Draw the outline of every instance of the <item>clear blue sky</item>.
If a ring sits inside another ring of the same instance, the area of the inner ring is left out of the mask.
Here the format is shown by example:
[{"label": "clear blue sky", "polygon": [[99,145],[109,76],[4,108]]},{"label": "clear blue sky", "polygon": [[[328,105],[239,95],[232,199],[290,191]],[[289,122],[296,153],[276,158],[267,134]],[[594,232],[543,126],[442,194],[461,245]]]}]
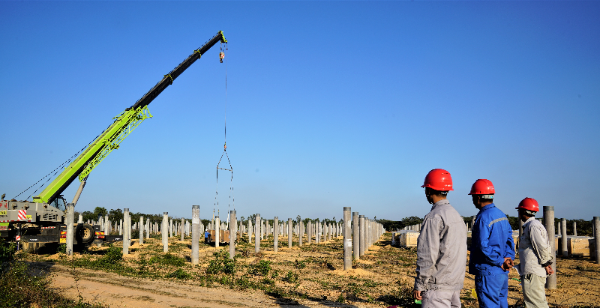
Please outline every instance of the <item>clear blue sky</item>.
[{"label": "clear blue sky", "polygon": [[[413,215],[423,217],[430,209],[420,186],[429,169],[446,168],[453,175],[455,191],[448,198],[464,217],[477,214],[468,194],[474,180],[486,177],[496,185],[496,205],[512,216],[520,199],[534,197],[543,205],[554,205],[557,217],[589,219],[600,214],[596,199],[600,175],[600,2],[149,2],[18,2],[0,2],[0,103],[1,111],[0,192],[12,198],[69,158],[111,123],[112,118],[133,104],[161,78],[221,29],[230,43],[225,65],[218,62],[218,45],[188,69],[148,107],[155,118],[147,120],[93,171],[77,207],[78,211],[129,207],[132,212],[163,213],[191,218],[191,205],[200,204],[202,219],[211,217],[216,190],[215,167],[222,152],[226,98],[228,151],[234,170],[235,206],[240,217],[259,212],[264,217],[341,218],[344,205],[367,216],[397,220]],[[222,172],[219,185],[221,217],[226,217],[229,176]],[[75,182],[64,194],[70,202],[79,183]],[[227,99],[225,89],[226,70],[228,78]]]}]

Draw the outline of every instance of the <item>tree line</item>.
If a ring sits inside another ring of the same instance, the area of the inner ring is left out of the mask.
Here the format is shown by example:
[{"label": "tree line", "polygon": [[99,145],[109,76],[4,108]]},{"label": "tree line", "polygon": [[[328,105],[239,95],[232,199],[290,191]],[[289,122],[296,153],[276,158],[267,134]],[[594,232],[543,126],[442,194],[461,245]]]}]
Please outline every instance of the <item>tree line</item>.
[{"label": "tree line", "polygon": [[[410,216],[397,221],[382,219],[377,220],[377,222],[381,223],[386,230],[400,230],[407,226],[419,224],[423,222],[422,218],[415,216]],[[576,222],[577,232],[577,236],[593,236],[593,221],[591,220],[576,219],[572,220],[567,219],[567,235],[573,235],[573,222]],[[519,230],[519,217],[507,216],[513,230]],[[472,217],[463,217],[464,222],[469,224],[471,227]],[[561,220],[560,218],[555,218],[555,231],[557,230]]]}]

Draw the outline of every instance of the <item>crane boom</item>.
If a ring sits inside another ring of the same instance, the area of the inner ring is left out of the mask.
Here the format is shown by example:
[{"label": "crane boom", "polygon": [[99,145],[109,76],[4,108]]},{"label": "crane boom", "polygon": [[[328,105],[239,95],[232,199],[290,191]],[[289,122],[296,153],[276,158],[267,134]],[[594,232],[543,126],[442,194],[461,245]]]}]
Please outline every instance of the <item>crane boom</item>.
[{"label": "crane boom", "polygon": [[143,121],[148,118],[152,117],[147,107],[153,100],[190,66],[197,60],[207,51],[218,42],[226,43],[227,42],[221,30],[216,35],[201,47],[194,51],[191,55],[165,76],[149,91],[133,105],[115,117],[113,123],[105,130],[70,164],[37,196],[33,197],[33,201],[37,203],[52,203],[72,182],[75,178],[79,176],[80,180],[84,180],[95,167],[113,150],[118,148],[120,143]]},{"label": "crane boom", "polygon": [[218,42],[226,43],[227,42],[221,30],[219,33],[201,47],[193,52],[191,55],[168,74],[139,100],[134,104],[131,108],[135,109],[139,107],[147,106],[149,104],[167,87],[182,73],[192,64],[197,60],[207,51]]}]

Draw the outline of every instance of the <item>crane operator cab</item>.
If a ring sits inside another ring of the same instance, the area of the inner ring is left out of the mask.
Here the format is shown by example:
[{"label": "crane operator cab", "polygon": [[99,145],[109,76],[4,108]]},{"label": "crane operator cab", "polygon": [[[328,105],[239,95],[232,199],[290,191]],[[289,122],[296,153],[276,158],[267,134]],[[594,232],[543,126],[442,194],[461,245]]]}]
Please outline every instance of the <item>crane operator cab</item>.
[{"label": "crane operator cab", "polygon": [[66,211],[66,201],[63,196],[64,195],[60,195],[60,196],[54,199],[50,205],[64,212]]}]

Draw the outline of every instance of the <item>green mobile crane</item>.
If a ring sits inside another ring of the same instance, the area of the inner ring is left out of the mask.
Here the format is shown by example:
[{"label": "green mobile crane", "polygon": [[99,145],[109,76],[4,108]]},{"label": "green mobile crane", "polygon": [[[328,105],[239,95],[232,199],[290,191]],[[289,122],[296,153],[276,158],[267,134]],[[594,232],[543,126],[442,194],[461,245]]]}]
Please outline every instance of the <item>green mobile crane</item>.
[{"label": "green mobile crane", "polygon": [[[150,90],[132,106],[126,109],[114,118],[114,122],[93,141],[41,192],[30,201],[4,200],[4,194],[0,201],[0,237],[23,242],[23,246],[27,247],[29,243],[53,243],[64,242],[65,238],[66,223],[65,219],[66,202],[61,194],[78,177],[81,183],[71,203],[76,204],[83,189],[90,172],[113,150],[119,148],[120,143],[142,122],[146,119],[152,117],[148,109],[149,104],[180,75],[206,52],[218,42],[228,43],[221,30],[201,47],[196,50],[175,68],[166,75]],[[78,223],[75,230],[75,243],[81,245],[88,245],[96,241],[102,241],[105,237],[99,226],[92,226],[88,224]],[[219,56],[223,61],[223,52]]]}]

